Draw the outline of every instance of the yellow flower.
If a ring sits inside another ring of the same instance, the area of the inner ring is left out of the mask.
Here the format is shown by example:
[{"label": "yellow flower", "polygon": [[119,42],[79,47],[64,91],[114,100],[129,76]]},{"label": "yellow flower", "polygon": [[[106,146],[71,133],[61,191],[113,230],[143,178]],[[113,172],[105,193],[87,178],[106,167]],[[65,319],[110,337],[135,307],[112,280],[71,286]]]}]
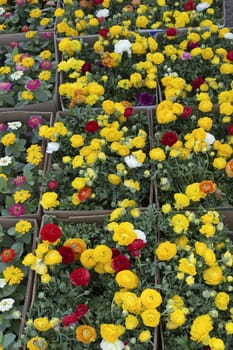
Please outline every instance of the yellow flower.
[{"label": "yellow flower", "polygon": [[84,250],[81,254],[80,259],[81,264],[86,268],[93,268],[96,264],[97,263],[95,259],[94,253],[94,249],[89,248],[89,249]]},{"label": "yellow flower", "polygon": [[34,99],[34,95],[33,94],[31,91],[23,91],[21,95],[21,97],[22,99],[27,101],[28,100],[30,101]]},{"label": "yellow flower", "polygon": [[60,253],[56,250],[51,249],[45,256],[44,259],[46,265],[53,265],[58,264],[62,262],[62,257]]},{"label": "yellow flower", "polygon": [[41,318],[36,318],[33,323],[35,328],[37,328],[35,329],[41,332],[44,332],[52,328],[53,328],[49,321],[47,317],[39,317]]},{"label": "yellow flower", "polygon": [[4,269],[2,273],[3,273],[4,281],[10,285],[11,286],[16,284],[20,284],[24,277],[24,275],[23,271],[19,268],[12,265]]},{"label": "yellow flower", "polygon": [[190,259],[183,258],[182,257],[179,261],[178,271],[194,276],[197,274],[195,266],[195,260],[194,262],[190,261],[188,260]]},{"label": "yellow flower", "polygon": [[221,283],[223,278],[222,270],[220,266],[216,264],[217,265],[214,265],[205,270],[203,274],[203,278],[206,284],[209,285],[213,285],[213,286],[217,285]]},{"label": "yellow flower", "polygon": [[133,272],[129,270],[123,270],[119,272],[118,272],[115,278],[118,285],[121,287],[129,289],[133,289],[137,288],[139,281],[137,275]]},{"label": "yellow flower", "polygon": [[51,276],[47,273],[43,274],[41,276],[41,282],[44,284],[46,284],[50,282],[51,278]]},{"label": "yellow flower", "polygon": [[144,325],[150,327],[157,327],[159,325],[160,319],[160,312],[155,309],[147,309],[141,313],[141,317]]},{"label": "yellow flower", "polygon": [[210,339],[208,345],[210,346],[211,350],[224,350],[225,348],[224,342],[219,338],[214,337]]},{"label": "yellow flower", "polygon": [[141,301],[143,305],[147,308],[157,308],[162,303],[162,299],[161,294],[157,291],[153,289],[149,288],[147,288],[143,290],[140,296]]},{"label": "yellow flower", "polygon": [[16,137],[17,136],[13,133],[8,133],[4,135],[1,139],[1,143],[6,147],[7,147],[15,143]]},{"label": "yellow flower", "polygon": [[155,253],[158,259],[162,261],[168,261],[172,259],[176,254],[177,252],[177,247],[175,243],[172,243],[168,241],[166,241],[161,243],[160,243],[157,248],[156,247]]},{"label": "yellow flower", "polygon": [[210,112],[212,110],[213,106],[212,102],[209,99],[207,100],[200,101],[199,106],[198,104],[198,109],[202,112],[207,113],[205,112]]},{"label": "yellow flower", "polygon": [[206,194],[204,192],[200,191],[200,188],[199,183],[194,183],[187,186],[185,192],[186,196],[190,198],[190,200],[195,201],[201,201],[199,200],[206,197]]},{"label": "yellow flower", "polygon": [[84,140],[83,136],[77,134],[73,134],[70,138],[71,145],[73,148],[77,148],[82,146],[84,144]]},{"label": "yellow flower", "polygon": [[214,265],[216,261],[216,257],[215,254],[212,249],[208,248],[206,249],[205,250],[203,256],[204,259],[206,264],[209,266],[210,266]]},{"label": "yellow flower", "polygon": [[170,322],[167,323],[166,328],[171,329],[175,329],[179,327],[183,324],[185,323],[186,319],[185,315],[183,310],[179,309],[175,309],[175,310],[171,312],[169,318],[170,316]]},{"label": "yellow flower", "polygon": [[85,187],[86,185],[86,181],[85,179],[80,177],[76,177],[72,182],[71,184],[73,188],[74,188],[78,190],[79,190]]},{"label": "yellow flower", "polygon": [[147,330],[140,332],[140,333],[138,338],[141,343],[143,343],[149,341],[151,337],[151,334],[149,330]]},{"label": "yellow flower", "polygon": [[181,214],[177,214],[171,217],[171,223],[173,227],[174,232],[178,234],[182,233],[187,231],[189,227],[189,221],[187,217],[185,215]]},{"label": "yellow flower", "polygon": [[212,320],[208,314],[204,314],[206,315],[202,315],[195,318],[191,326],[190,335],[191,335],[191,339],[197,342],[202,342],[204,345],[208,339],[209,335],[209,332],[213,329]]},{"label": "yellow flower", "polygon": [[165,160],[166,159],[166,155],[163,149],[158,147],[156,148],[154,148],[150,150],[149,155],[150,159],[155,160],[159,162],[161,162]]},{"label": "yellow flower", "polygon": [[96,262],[107,263],[111,261],[112,257],[112,249],[107,246],[103,244],[99,244],[101,245],[97,245],[94,249],[94,257],[96,261]]},{"label": "yellow flower", "polygon": [[21,191],[16,191],[13,196],[13,197],[15,201],[15,203],[23,203],[28,199],[31,197],[31,193],[27,190],[19,190]]},{"label": "yellow flower", "polygon": [[231,321],[227,322],[227,324],[226,322],[225,327],[227,334],[233,334],[233,322]]},{"label": "yellow flower", "polygon": [[140,314],[143,310],[142,311],[142,306],[140,298],[134,293],[132,292],[127,291],[121,294],[123,295],[121,297],[122,301],[122,309],[134,314]]},{"label": "yellow flower", "polygon": [[206,236],[207,237],[211,237],[215,234],[216,228],[215,230],[215,226],[210,223],[205,223],[207,224],[202,225],[200,229],[199,228],[200,233]]},{"label": "yellow flower", "polygon": [[42,197],[40,203],[43,208],[47,210],[58,206],[59,205],[59,201],[57,199],[58,195],[54,192],[46,192],[42,194]]},{"label": "yellow flower", "polygon": [[132,315],[128,315],[125,319],[125,325],[126,329],[131,330],[135,329],[138,326],[139,322],[136,316]]},{"label": "yellow flower", "polygon": [[88,325],[82,325],[77,327],[75,333],[76,331],[76,339],[80,342],[86,344],[90,344],[90,343],[95,341],[96,339],[96,332],[94,328]]},{"label": "yellow flower", "polygon": [[116,224],[114,228],[114,232],[112,238],[115,241],[120,245],[127,246],[133,242],[137,237],[137,236],[134,230],[134,225],[129,222],[121,222],[120,224]]},{"label": "yellow flower", "polygon": [[29,16],[33,18],[37,18],[41,17],[42,13],[42,11],[41,10],[37,8],[38,9],[34,9],[30,11]]},{"label": "yellow flower", "polygon": [[185,207],[189,206],[190,202],[190,199],[185,194],[179,193],[175,193],[174,196],[175,202],[174,204],[175,208],[179,210],[179,209],[183,209]]},{"label": "yellow flower", "polygon": [[225,159],[222,157],[218,157],[214,159],[213,163],[213,167],[217,169],[224,169],[226,167],[226,163],[227,163]]},{"label": "yellow flower", "polygon": [[112,343],[116,342],[121,335],[125,332],[125,327],[121,326],[122,325],[106,324],[101,324],[100,327],[100,333],[102,338],[106,341]]},{"label": "yellow flower", "polygon": [[34,144],[36,145],[31,145],[27,150],[27,154],[26,161],[34,165],[39,165],[41,162],[43,158],[43,154],[41,146]]},{"label": "yellow flower", "polygon": [[114,174],[109,174],[108,177],[108,181],[113,185],[119,185],[121,181],[121,179],[118,175]]},{"label": "yellow flower", "polygon": [[218,292],[216,296],[214,301],[216,306],[219,310],[227,310],[229,302],[230,302],[230,297],[227,293],[223,292]]},{"label": "yellow flower", "polygon": [[38,336],[31,338],[27,343],[27,349],[32,350],[46,350],[48,345],[48,344],[44,338]]},{"label": "yellow flower", "polygon": [[22,220],[20,220],[16,223],[15,228],[16,232],[18,232],[22,234],[28,233],[32,227],[32,223],[30,221],[21,219]]}]

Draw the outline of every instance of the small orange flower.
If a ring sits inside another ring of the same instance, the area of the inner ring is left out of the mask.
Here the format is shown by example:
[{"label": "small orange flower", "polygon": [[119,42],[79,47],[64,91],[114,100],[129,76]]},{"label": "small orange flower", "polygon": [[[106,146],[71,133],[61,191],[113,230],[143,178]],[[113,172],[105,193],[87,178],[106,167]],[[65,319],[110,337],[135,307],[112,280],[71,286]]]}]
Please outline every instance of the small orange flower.
[{"label": "small orange flower", "polygon": [[231,160],[227,162],[225,169],[225,171],[228,177],[233,178],[233,159],[231,159]]},{"label": "small orange flower", "polygon": [[76,328],[76,339],[81,342],[85,344],[88,344],[95,341],[96,339],[96,332],[94,328],[90,326],[86,325],[83,325]]},{"label": "small orange flower", "polygon": [[217,188],[217,186],[213,181],[209,180],[205,180],[201,182],[200,181],[199,187],[200,185],[200,191],[206,194],[215,192]]},{"label": "small orange flower", "polygon": [[7,248],[5,249],[4,249],[2,253],[0,255],[1,260],[3,263],[7,263],[12,261],[16,255],[15,250],[11,248]]},{"label": "small orange flower", "polygon": [[91,196],[92,191],[90,187],[83,187],[83,188],[79,190],[77,195],[79,200],[82,202],[83,201]]},{"label": "small orange flower", "polygon": [[69,238],[64,242],[64,246],[69,247],[72,249],[75,255],[75,259],[79,259],[80,256],[83,251],[87,249],[87,247],[86,243],[83,239],[79,238]]}]

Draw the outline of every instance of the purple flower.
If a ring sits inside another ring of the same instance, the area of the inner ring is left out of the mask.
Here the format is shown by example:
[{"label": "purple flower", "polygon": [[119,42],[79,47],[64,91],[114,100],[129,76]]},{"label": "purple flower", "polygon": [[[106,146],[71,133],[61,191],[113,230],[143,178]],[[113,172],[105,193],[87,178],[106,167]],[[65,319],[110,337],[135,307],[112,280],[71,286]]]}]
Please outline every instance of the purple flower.
[{"label": "purple flower", "polygon": [[148,93],[140,93],[142,94],[137,94],[137,98],[140,105],[142,106],[146,106],[153,105],[154,103],[154,96]]},{"label": "purple flower", "polygon": [[0,82],[0,90],[3,90],[9,92],[9,91],[11,88],[11,83],[9,82]]},{"label": "purple flower", "polygon": [[40,64],[40,68],[44,70],[51,70],[52,66],[52,63],[49,61],[42,61]]},{"label": "purple flower", "polygon": [[181,57],[182,60],[189,60],[191,58],[191,54],[188,52],[184,52]]},{"label": "purple flower", "polygon": [[30,90],[34,90],[38,89],[41,85],[40,80],[38,79],[31,79],[33,80],[29,80],[26,84],[26,86],[25,84],[26,89]]},{"label": "purple flower", "polygon": [[29,127],[34,128],[38,127],[38,125],[42,124],[43,120],[42,117],[41,117],[37,115],[34,115],[30,117],[27,123]]},{"label": "purple flower", "polygon": [[0,123],[0,131],[3,131],[7,129],[7,125],[4,123]]},{"label": "purple flower", "polygon": [[42,35],[45,39],[52,39],[53,37],[53,33],[51,32],[43,32]]},{"label": "purple flower", "polygon": [[25,209],[24,205],[20,204],[16,204],[12,205],[9,209],[10,215],[13,216],[17,217],[21,216],[25,214]]},{"label": "purple flower", "polygon": [[16,71],[23,71],[27,70],[27,68],[23,66],[19,63],[16,63]]},{"label": "purple flower", "polygon": [[13,180],[13,182],[15,186],[19,186],[23,185],[26,181],[26,177],[22,175],[20,175],[16,176]]}]

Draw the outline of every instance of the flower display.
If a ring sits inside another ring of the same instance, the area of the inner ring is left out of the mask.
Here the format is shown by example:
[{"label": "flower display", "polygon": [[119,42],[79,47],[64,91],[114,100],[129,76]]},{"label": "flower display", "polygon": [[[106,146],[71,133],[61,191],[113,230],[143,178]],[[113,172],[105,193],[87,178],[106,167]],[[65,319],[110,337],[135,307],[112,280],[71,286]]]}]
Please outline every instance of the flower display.
[{"label": "flower display", "polygon": [[34,31],[29,31],[24,34],[22,39],[17,41],[13,40],[6,43],[4,40],[1,44],[1,50],[2,54],[1,58],[0,77],[0,107],[19,107],[37,103],[45,102],[51,100],[55,90],[55,77],[56,61],[54,45],[54,34],[46,32],[41,34]]},{"label": "flower display", "polygon": [[59,149],[51,153],[51,165],[48,170],[41,178],[42,197],[40,202],[44,210],[78,210],[109,209],[117,207],[119,202],[132,207],[144,207],[149,204],[150,192],[150,168],[148,155],[150,144],[149,120],[146,111],[140,113],[131,107],[126,107],[122,104],[105,101],[102,111],[97,111],[81,109],[71,110],[66,116],[58,115],[53,126],[41,126],[39,134],[48,141],[47,153],[51,143],[56,143]]},{"label": "flower display", "polygon": [[115,25],[110,28],[107,34],[101,33],[93,43],[86,41],[81,38],[64,38],[58,41],[58,49],[62,56],[58,65],[58,72],[60,72],[59,94],[64,108],[72,108],[77,105],[85,105],[95,107],[100,107],[103,100],[111,99],[115,102],[120,102],[126,99],[134,105],[151,106],[156,104],[157,70],[164,58],[162,54],[156,50],[158,46],[154,38],[144,36],[129,30],[122,25]]},{"label": "flower display", "polygon": [[[50,216],[44,216],[40,232],[47,230],[47,224],[62,233],[56,241],[42,240],[43,235],[40,234],[40,240],[34,254],[28,253],[23,262],[25,266],[29,266],[38,273],[37,288],[37,296],[29,315],[24,332],[21,338],[23,344],[27,344],[28,350],[35,339],[46,349],[61,346],[65,349],[77,349],[81,346],[88,346],[89,350],[98,347],[103,350],[111,348],[116,349],[124,349],[132,346],[138,349],[151,349],[154,345],[154,329],[158,326],[160,319],[159,307],[162,301],[161,295],[156,289],[155,271],[156,267],[153,259],[156,236],[154,232],[155,219],[154,210],[152,206],[136,217],[129,210],[120,216],[106,220],[105,224],[98,225],[89,223],[64,222],[55,220]],[[132,254],[129,245],[133,245],[138,240],[142,240],[144,244],[140,248],[137,255]],[[128,244],[115,239],[128,234]],[[47,258],[53,252],[52,259]],[[55,252],[60,256],[59,260]],[[73,257],[67,260],[68,256]]]},{"label": "flower display", "polygon": [[230,349],[232,340],[232,299],[232,278],[231,274],[233,245],[229,230],[223,223],[221,214],[215,210],[207,210],[200,207],[197,211],[193,212],[187,210],[181,212],[165,205],[161,207],[163,218],[161,227],[160,240],[155,251],[160,269],[160,276],[161,294],[163,299],[162,310],[162,319],[164,343],[165,349],[172,349],[176,347],[202,349]]},{"label": "flower display", "polygon": [[159,28],[175,27],[176,28],[201,26],[205,26],[209,25],[213,22],[220,25],[223,24],[223,0],[196,1],[192,0],[180,0],[175,3],[170,0],[142,1],[133,0],[129,1],[107,1],[103,0],[91,1],[79,1],[73,0],[71,1],[61,1],[61,5],[55,12],[55,16],[57,17],[56,30],[60,37],[64,36],[68,37],[81,35],[96,34],[100,31],[108,29],[112,26],[121,23],[127,23],[127,27],[131,30],[155,30]]},{"label": "flower display", "polygon": [[0,224],[0,298],[1,328],[1,335],[0,346],[7,350],[20,346],[19,339],[20,333],[22,332],[24,320],[26,316],[27,305],[30,301],[30,293],[32,281],[31,271],[29,269],[22,265],[23,256],[29,252],[35,244],[34,236],[38,229],[36,221],[31,219],[13,219],[5,220],[1,219]]},{"label": "flower display", "polygon": [[49,125],[50,121],[50,113],[32,114],[29,112],[18,112],[14,118],[6,113],[1,117],[0,132],[0,147],[1,151],[0,166],[0,184],[1,192],[0,196],[1,200],[0,208],[1,216],[13,216],[18,217],[24,215],[36,214],[39,208],[39,203],[40,189],[38,188],[39,178],[43,169],[43,164],[45,164],[45,156],[44,151],[45,145],[38,133],[40,125]]},{"label": "flower display", "polygon": [[15,33],[26,32],[32,30],[41,31],[51,29],[53,29],[55,20],[54,14],[56,6],[56,1],[35,1],[31,0],[27,1],[22,0],[18,0],[12,1],[4,0],[0,2],[0,33],[3,34]]}]

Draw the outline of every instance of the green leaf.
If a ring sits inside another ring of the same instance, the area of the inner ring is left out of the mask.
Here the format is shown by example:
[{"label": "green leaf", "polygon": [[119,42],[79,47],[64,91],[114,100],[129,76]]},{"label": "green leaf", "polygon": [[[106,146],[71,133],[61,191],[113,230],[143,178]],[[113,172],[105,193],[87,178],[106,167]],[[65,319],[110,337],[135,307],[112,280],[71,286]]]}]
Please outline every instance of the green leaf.
[{"label": "green leaf", "polygon": [[5,335],[3,339],[3,348],[6,347],[7,347],[11,344],[12,344],[16,337],[16,335],[12,333],[9,333]]},{"label": "green leaf", "polygon": [[50,93],[47,91],[40,89],[38,89],[34,91],[34,95],[37,100],[41,102],[45,102],[49,100],[48,99],[50,98]]}]

